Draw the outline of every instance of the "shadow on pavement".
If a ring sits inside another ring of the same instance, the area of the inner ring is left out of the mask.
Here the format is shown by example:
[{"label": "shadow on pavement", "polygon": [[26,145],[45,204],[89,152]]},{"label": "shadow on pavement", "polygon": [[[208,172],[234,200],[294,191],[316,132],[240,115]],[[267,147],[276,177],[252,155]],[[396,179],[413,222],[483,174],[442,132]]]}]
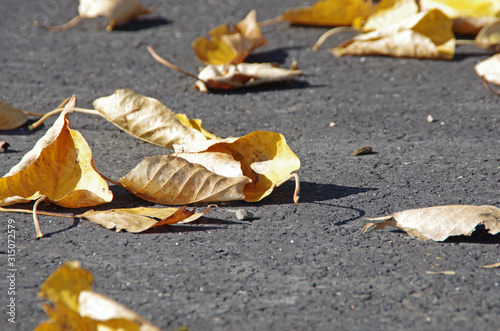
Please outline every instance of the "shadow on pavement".
[{"label": "shadow on pavement", "polygon": [[492,235],[487,231],[483,225],[479,225],[476,229],[471,236],[455,236],[451,237],[444,241],[446,243],[454,243],[458,244],[462,243],[483,244],[500,244],[500,234]]},{"label": "shadow on pavement", "polygon": [[114,31],[120,32],[125,32],[136,31],[154,28],[159,26],[166,25],[171,23],[171,21],[159,16],[155,17],[144,17],[133,21],[126,24],[117,26]]}]

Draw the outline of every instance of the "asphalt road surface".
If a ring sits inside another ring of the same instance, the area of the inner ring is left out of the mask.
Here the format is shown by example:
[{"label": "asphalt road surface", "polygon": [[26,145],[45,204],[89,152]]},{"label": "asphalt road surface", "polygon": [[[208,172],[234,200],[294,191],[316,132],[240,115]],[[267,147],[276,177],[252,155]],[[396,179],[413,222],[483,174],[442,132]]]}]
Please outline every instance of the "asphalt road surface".
[{"label": "asphalt road surface", "polygon": [[[128,88],[159,100],[176,112],[202,119],[206,129],[222,137],[239,136],[257,130],[281,132],[300,159],[301,205],[292,204],[293,181],[283,185],[259,203],[222,203],[201,222],[145,234],[118,233],[84,220],[40,216],[45,237],[37,241],[31,215],[1,213],[1,275],[7,275],[7,223],[10,218],[16,223],[16,325],[7,322],[8,278],[0,277],[1,303],[0,330],[31,330],[46,318],[37,294],[40,284],[64,262],[76,259],[95,276],[95,290],[127,306],[166,331],[186,326],[191,330],[500,330],[500,268],[481,268],[500,260],[500,237],[477,233],[471,237],[455,237],[443,242],[425,242],[393,229],[361,234],[366,219],[412,208],[451,204],[500,205],[500,99],[485,89],[472,67],[492,53],[460,45],[452,62],[376,57],[333,57],[327,50],[353,35],[344,33],[333,37],[315,54],[310,48],[326,28],[298,27],[282,23],[262,28],[270,43],[254,52],[246,62],[276,62],[288,68],[294,59],[305,73],[294,82],[225,93],[201,93],[192,89],[193,79],[157,64],[145,49],[149,45],[181,68],[196,73],[200,65],[191,48],[192,41],[222,23],[236,23],[256,8],[259,21],[275,17],[288,7],[303,5],[304,1],[144,0],[145,5],[157,8],[155,13],[108,34],[105,19],[86,20],[68,32],[51,32],[33,27],[34,19],[44,24],[63,24],[77,14],[78,1],[54,0],[1,0],[0,5],[0,98],[16,107],[34,112],[48,112],[69,96],[76,95],[78,107],[91,108],[94,99],[112,94],[115,89]],[[83,114],[71,114],[71,126],[85,136],[100,172],[115,179],[123,176],[145,157],[172,152],[136,139],[101,118]],[[54,117],[32,133],[24,127],[0,133],[0,139],[12,145],[9,153],[0,154],[0,168],[3,175],[18,162],[55,121]],[[153,206],[112,184],[115,200],[108,207]],[[245,208],[256,216],[251,220],[238,220],[229,209]],[[352,157],[354,150],[369,145],[377,153]],[[43,210],[70,212],[62,207],[41,204]],[[453,275],[430,274],[426,271],[455,271]],[[430,114],[436,121],[425,121]]]}]

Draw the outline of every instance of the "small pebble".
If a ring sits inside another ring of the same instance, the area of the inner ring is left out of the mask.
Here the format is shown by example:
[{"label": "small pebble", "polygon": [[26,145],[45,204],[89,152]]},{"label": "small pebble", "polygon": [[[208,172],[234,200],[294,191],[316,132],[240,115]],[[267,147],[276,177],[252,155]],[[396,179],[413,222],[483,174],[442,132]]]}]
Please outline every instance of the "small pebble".
[{"label": "small pebble", "polygon": [[330,122],[329,125],[330,128],[334,127],[336,125],[335,122]]},{"label": "small pebble", "polygon": [[250,219],[254,217],[254,214],[245,210],[246,209],[238,209],[235,214],[236,214],[237,219],[242,220]]},{"label": "small pebble", "polygon": [[426,121],[430,123],[434,122],[435,121],[433,116],[431,115],[427,115]]}]

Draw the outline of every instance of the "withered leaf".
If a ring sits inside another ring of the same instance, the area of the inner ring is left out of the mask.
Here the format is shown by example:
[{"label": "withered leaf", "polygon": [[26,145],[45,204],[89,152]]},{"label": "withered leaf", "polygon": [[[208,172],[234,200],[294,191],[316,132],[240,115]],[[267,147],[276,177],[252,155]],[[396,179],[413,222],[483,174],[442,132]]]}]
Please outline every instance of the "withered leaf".
[{"label": "withered leaf", "polygon": [[282,18],[294,24],[321,26],[343,26],[350,25],[356,20],[362,20],[367,18],[371,13],[373,9],[372,1],[358,0],[321,0],[318,1],[310,7],[298,8],[292,8],[287,10],[283,13]]},{"label": "withered leaf", "polygon": [[368,223],[363,230],[363,233],[370,229],[382,229],[388,226],[396,227],[406,232],[412,236],[427,240],[442,241],[446,240],[449,236],[458,236],[463,235],[470,236],[479,225],[484,225],[485,228],[492,236],[500,232],[500,209],[494,206],[452,205],[448,205],[409,210],[398,212],[388,216],[373,218],[366,218],[367,220],[376,221],[383,221],[379,223]]},{"label": "withered leaf", "polygon": [[500,54],[497,54],[475,65],[475,70],[477,74],[483,81],[486,87],[491,91],[496,94],[500,94],[500,92],[496,91],[492,88],[491,89],[490,83],[500,87]]},{"label": "withered leaf", "polygon": [[499,47],[500,43],[500,19],[492,23],[487,25],[482,28],[476,36],[475,41],[476,46],[485,49],[494,49]]},{"label": "withered leaf", "polygon": [[70,129],[68,115],[75,106],[74,96],[54,124],[36,144],[33,149],[24,156],[21,161],[8,172],[4,177],[0,178],[0,206],[4,206],[34,200],[44,196],[49,200],[59,205],[70,208],[77,208],[98,205],[112,200],[112,194],[106,182],[97,172],[90,149],[82,135],[78,131]]},{"label": "withered leaf", "polygon": [[93,276],[90,272],[81,268],[79,262],[73,261],[64,264],[51,274],[41,286],[38,296],[44,299],[48,299],[52,304],[44,303],[43,307],[47,314],[49,321],[44,322],[37,326],[36,331],[96,330],[111,330],[115,331],[124,330],[159,331],[159,329],[131,310],[108,298],[92,291]]},{"label": "withered leaf", "polygon": [[94,108],[105,118],[126,132],[140,139],[156,145],[168,148],[172,148],[174,144],[184,144],[202,141],[215,136],[201,128],[201,121],[190,120],[184,115],[177,115],[159,101],[153,98],[143,96],[129,89],[117,89],[114,94],[109,96],[100,98],[94,101]]},{"label": "withered leaf", "polygon": [[203,92],[210,90],[226,90],[280,82],[289,81],[302,74],[302,70],[280,68],[273,64],[269,63],[241,63],[237,65],[227,64],[229,65],[208,65],[202,69],[198,76],[199,80],[195,84],[195,88]]},{"label": "withered leaf", "polygon": [[186,209],[186,206],[179,208],[149,208],[143,207],[120,209],[115,209],[100,211],[90,210],[78,216],[86,219],[90,221],[101,225],[109,229],[116,229],[117,232],[124,230],[134,233],[138,233],[156,227],[167,225],[171,225],[179,223],[183,224],[191,222],[196,220],[206,213],[208,209],[201,213],[197,213]]},{"label": "withered leaf", "polygon": [[265,45],[268,41],[263,35],[256,21],[256,11],[252,10],[243,20],[232,27],[232,28],[227,25],[221,25],[209,31],[210,41],[205,37],[199,37],[193,43],[192,47],[197,57],[203,62],[207,64],[219,65],[226,64],[238,64],[244,61],[251,51],[261,46]]},{"label": "withered leaf", "polygon": [[436,9],[440,10],[451,19],[453,20],[453,31],[455,34],[470,35],[474,35],[478,33],[481,28],[497,20],[500,12],[500,3],[496,0],[476,0],[472,1],[468,0],[420,0],[420,6],[421,10]]},{"label": "withered leaf", "polygon": [[147,14],[154,12],[152,8],[148,8],[143,5],[137,0],[81,0],[78,9],[79,15],[69,22],[60,26],[42,26],[37,20],[34,25],[53,31],[62,31],[71,28],[84,19],[90,19],[103,16],[109,19],[108,25],[106,28],[107,31],[112,31],[117,24],[127,23],[134,20],[138,17]]},{"label": "withered leaf", "polygon": [[1,100],[0,101],[0,130],[7,130],[14,129],[21,126],[26,123],[28,119],[28,115],[24,111],[17,108]]},{"label": "withered leaf", "polygon": [[359,35],[343,43],[332,50],[333,55],[337,56],[350,55],[383,55],[397,57],[409,57],[418,58],[441,59],[449,60],[453,58],[455,47],[455,39],[452,29],[452,21],[437,9],[427,11],[422,12],[402,20],[393,24],[382,27],[374,31]]},{"label": "withered leaf", "polygon": [[381,0],[375,7],[374,11],[370,15],[362,26],[362,30],[366,32],[378,29],[385,26],[395,23],[413,15],[417,14],[419,9],[415,0]]},{"label": "withered leaf", "polygon": [[207,202],[240,200],[244,199],[243,191],[243,187],[252,180],[245,176],[233,177],[226,177],[218,175],[202,166],[194,163],[189,162],[183,158],[169,155],[162,156],[152,156],[147,158],[142,161],[124,177],[119,179],[122,186],[134,194],[144,199],[152,202],[170,205],[181,205],[199,202]]}]

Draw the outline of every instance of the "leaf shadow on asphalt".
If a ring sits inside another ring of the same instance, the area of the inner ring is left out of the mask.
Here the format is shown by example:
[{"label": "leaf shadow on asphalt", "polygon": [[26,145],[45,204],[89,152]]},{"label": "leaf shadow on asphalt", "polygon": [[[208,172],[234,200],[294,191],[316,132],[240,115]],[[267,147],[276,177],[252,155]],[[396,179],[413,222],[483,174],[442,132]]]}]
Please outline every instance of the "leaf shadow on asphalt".
[{"label": "leaf shadow on asphalt", "polygon": [[[269,50],[256,52],[252,52],[245,60],[246,63],[275,63],[284,64],[288,57],[288,50],[298,50],[306,48],[311,46],[305,45],[298,45],[296,46],[280,47]],[[300,63],[299,66],[300,69]]]},{"label": "leaf shadow on asphalt", "polygon": [[154,28],[156,27],[170,24],[172,21],[160,16],[147,16],[135,20],[126,24],[119,25],[112,31],[121,32],[132,32]]},{"label": "leaf shadow on asphalt", "polygon": [[463,243],[478,244],[491,244],[495,245],[500,243],[500,234],[492,235],[485,229],[484,225],[479,225],[473,233],[469,236],[456,236],[450,237],[443,242],[448,243],[452,243],[459,244]]}]

